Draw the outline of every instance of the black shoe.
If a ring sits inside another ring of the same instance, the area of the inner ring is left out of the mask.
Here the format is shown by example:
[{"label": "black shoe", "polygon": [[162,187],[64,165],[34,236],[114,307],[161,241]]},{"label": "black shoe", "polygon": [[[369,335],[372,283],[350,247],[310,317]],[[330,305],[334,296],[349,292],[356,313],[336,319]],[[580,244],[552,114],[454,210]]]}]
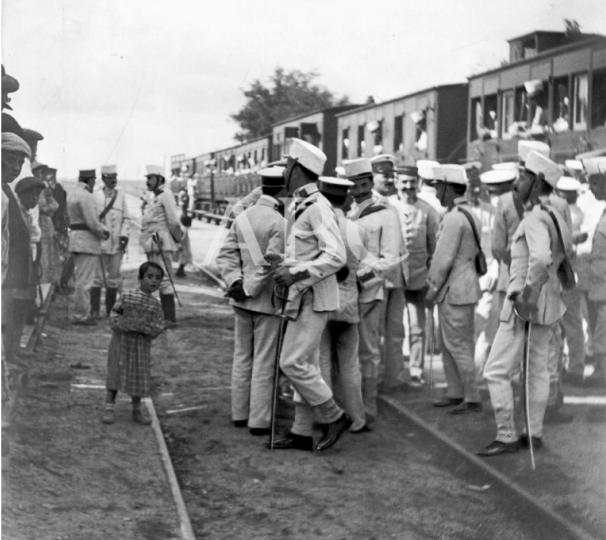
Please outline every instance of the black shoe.
[{"label": "black shoe", "polygon": [[243,428],[248,427],[248,420],[246,419],[244,420],[234,420],[233,423],[234,427],[239,428]]},{"label": "black shoe", "polygon": [[482,404],[479,402],[463,402],[448,412],[451,414],[463,414],[475,412],[482,412]]},{"label": "black shoe", "polygon": [[362,427],[356,430],[350,430],[350,433],[355,434],[359,434],[366,433],[371,431],[370,427],[366,424],[365,423]]},{"label": "black shoe", "polygon": [[[311,452],[313,449],[313,438],[309,436],[304,436],[288,432],[283,438],[274,440],[273,449],[297,449]],[[266,444],[267,448],[271,448],[269,440]]]},{"label": "black shoe", "polygon": [[263,436],[270,435],[271,433],[271,429],[269,428],[250,428],[250,434],[254,436]]},{"label": "black shoe", "polygon": [[425,384],[425,380],[422,377],[418,376],[411,376],[410,381],[409,379],[408,386],[409,386],[416,389],[423,388]]},{"label": "black shoe", "polygon": [[502,454],[519,452],[520,448],[520,443],[517,441],[510,443],[505,443],[498,441],[494,441],[480,451],[475,454],[482,457],[490,457]]},{"label": "black shoe", "polygon": [[[521,448],[529,448],[529,444],[528,435],[524,433],[520,435],[518,441]],[[536,437],[532,436],[531,438],[533,447],[536,451],[542,447],[542,440],[540,437]]]},{"label": "black shoe", "polygon": [[566,424],[571,422],[575,419],[574,415],[564,413],[559,410],[555,409],[550,409],[548,408],[544,416],[543,424]]},{"label": "black shoe", "polygon": [[464,398],[456,398],[444,397],[434,402],[431,404],[435,407],[440,407],[438,408],[458,405],[464,402]]},{"label": "black shoe", "polygon": [[323,430],[324,432],[323,437],[317,446],[317,450],[321,451],[327,449],[336,443],[343,433],[345,431],[351,426],[352,420],[344,413],[335,421],[324,425]]}]

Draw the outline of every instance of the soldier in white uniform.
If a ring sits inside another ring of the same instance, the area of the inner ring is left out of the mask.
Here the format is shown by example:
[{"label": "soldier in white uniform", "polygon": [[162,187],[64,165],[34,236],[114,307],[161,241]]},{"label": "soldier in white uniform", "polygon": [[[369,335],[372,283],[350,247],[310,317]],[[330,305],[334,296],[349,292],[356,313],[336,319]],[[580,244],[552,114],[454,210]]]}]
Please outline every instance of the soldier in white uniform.
[{"label": "soldier in white uniform", "polygon": [[[361,158],[344,162],[346,178],[354,183],[350,190],[356,204],[349,214],[349,218],[359,223],[365,230],[368,237],[368,254],[361,262],[359,273],[359,281],[361,289],[359,297],[360,320],[359,335],[359,356],[362,375],[362,388],[366,413],[368,422],[372,422],[377,416],[377,392],[382,358],[381,354],[380,339],[389,291],[387,279],[390,271],[395,268],[400,271],[401,236],[399,220],[392,208],[388,207],[388,203],[375,201],[373,197],[373,171],[369,159]],[[401,344],[395,359],[402,357]],[[399,315],[403,325],[403,311]]]},{"label": "soldier in white uniform", "polygon": [[289,288],[287,310],[289,317],[280,358],[280,366],[295,388],[296,407],[294,425],[286,436],[274,442],[274,448],[312,450],[313,444],[311,429],[313,414],[317,413],[323,423],[323,437],[317,446],[317,450],[323,450],[333,445],[351,425],[351,420],[335,403],[332,392],[322,377],[319,365],[319,352],[320,340],[330,313],[338,308],[339,302],[336,272],[346,264],[346,251],[340,236],[335,214],[330,204],[318,190],[317,182],[326,162],[326,155],[316,147],[297,138],[292,139],[285,175],[288,193],[295,196],[295,205],[288,217],[287,240],[285,258],[275,270],[274,279],[279,285]]},{"label": "soldier in white uniform", "polygon": [[127,248],[129,238],[130,218],[125,193],[116,189],[117,173],[115,165],[101,166],[102,181],[104,185],[102,189],[93,193],[100,221],[109,229],[110,237],[102,242],[102,252],[100,262],[100,271],[95,280],[91,293],[91,309],[93,317],[99,317],[100,313],[101,291],[102,286],[106,288],[105,299],[105,311],[108,316],[116,300],[118,289],[121,284],[120,268],[123,256]]},{"label": "soldier in white uniform", "polygon": [[268,435],[270,426],[274,366],[280,321],[275,315],[276,306],[272,301],[274,283],[266,256],[281,256],[284,251],[284,230],[285,220],[279,211],[280,205],[278,198],[284,194],[285,182],[283,177],[284,167],[271,167],[258,171],[262,179],[262,194],[255,204],[239,214],[229,231],[217,257],[217,265],[228,288],[227,295],[234,310],[235,322],[234,351],[232,374],[232,419],[236,427],[249,427],[252,435]]},{"label": "soldier in white uniform", "polygon": [[[550,195],[562,173],[556,164],[538,152],[530,151],[526,158],[518,182],[517,188],[523,202],[532,205],[532,210],[524,217],[512,239],[511,254],[510,282],[500,319],[500,325],[484,373],[493,405],[497,427],[497,435],[495,441],[479,451],[478,455],[486,457],[519,451],[520,447],[531,444],[538,449],[542,445],[543,421],[549,394],[548,349],[551,325],[560,320],[566,309],[561,299],[561,286],[556,273],[566,254],[561,249],[555,219],[562,235],[562,241],[567,253],[571,254],[572,244],[570,233],[561,215],[552,208]],[[517,372],[522,361],[525,335],[525,320],[531,321],[528,382],[529,390],[529,414],[532,439],[525,433],[518,439],[514,418],[514,402],[512,384],[512,375]],[[545,209],[552,210],[553,217]],[[515,315],[514,306],[520,315]]]},{"label": "soldier in white uniform", "polygon": [[67,209],[69,220],[69,250],[73,255],[75,268],[74,273],[75,282],[74,305],[72,312],[72,324],[93,325],[97,323],[90,315],[90,290],[100,269],[100,257],[102,249],[101,242],[109,237],[109,230],[99,219],[92,191],[96,180],[96,170],[80,170],[78,182],[74,190],[70,191],[67,198]]},{"label": "soldier in white uniform", "polygon": [[410,385],[418,388],[424,384],[425,327],[426,323],[425,289],[429,267],[435,250],[440,219],[437,211],[427,202],[418,197],[418,167],[408,166],[397,169],[398,179],[397,185],[400,197],[399,206],[401,228],[408,255],[405,296],[409,325],[410,359]]},{"label": "soldier in white uniform", "polygon": [[164,278],[160,286],[160,298],[167,327],[174,327],[176,323],[175,298],[169,277],[173,277],[173,258],[182,234],[176,202],[170,190],[166,188],[163,168],[155,165],[147,165],[147,190],[154,195],[146,208],[142,219],[140,241],[148,260],[153,261],[161,265],[164,270]]},{"label": "soldier in white uniform", "polygon": [[448,210],[440,225],[437,243],[428,276],[428,288],[426,299],[429,307],[437,302],[440,328],[439,333],[443,364],[448,388],[445,396],[432,404],[436,407],[456,406],[449,412],[456,414],[481,411],[481,400],[477,383],[474,356],[474,307],[482,295],[475,266],[475,259],[480,250],[473,227],[478,235],[481,228],[479,220],[472,212],[468,201],[464,196],[467,184],[467,179],[464,168],[459,165],[444,165],[434,169],[438,199]]},{"label": "soldier in white uniform", "polygon": [[339,289],[339,309],[329,314],[329,321],[323,333],[320,349],[320,361],[323,379],[332,387],[334,378],[335,392],[337,401],[343,404],[345,411],[352,420],[350,431],[354,433],[362,433],[370,430],[366,422],[362,391],[360,364],[358,359],[359,329],[360,317],[358,303],[359,296],[357,278],[357,272],[368,245],[366,230],[358,223],[345,218],[342,208],[346,201],[348,191],[354,184],[346,179],[327,177],[319,177],[319,190],[333,205],[337,218],[340,233],[347,252],[347,264],[336,273]]}]

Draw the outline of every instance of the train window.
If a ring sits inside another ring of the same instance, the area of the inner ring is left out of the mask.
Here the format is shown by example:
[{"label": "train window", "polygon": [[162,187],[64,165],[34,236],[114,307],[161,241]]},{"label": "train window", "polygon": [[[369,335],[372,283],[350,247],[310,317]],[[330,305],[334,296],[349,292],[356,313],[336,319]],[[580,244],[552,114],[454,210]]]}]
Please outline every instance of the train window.
[{"label": "train window", "polygon": [[587,125],[588,82],[588,76],[585,72],[584,74],[575,75],[573,85],[574,91],[573,124],[574,129],[586,129]]},{"label": "train window", "polygon": [[498,101],[497,94],[492,94],[484,96],[484,115],[483,113],[484,123],[483,125],[484,129],[484,138],[496,139],[498,136],[498,128],[497,105]]},{"label": "train window", "polygon": [[470,132],[470,140],[472,141],[480,139],[480,134],[482,130],[483,123],[482,101],[481,97],[472,98],[471,105]]},{"label": "train window", "polygon": [[569,84],[569,76],[565,76],[563,77],[555,78],[553,81],[553,128],[555,132],[560,133],[569,129],[570,129],[570,107]]},{"label": "train window", "polygon": [[501,105],[501,117],[502,121],[501,132],[501,137],[504,139],[511,139],[512,135],[511,130],[513,125],[515,128],[515,94],[513,90],[508,91],[504,92],[503,91]]},{"label": "train window", "polygon": [[592,113],[591,124],[592,128],[602,127],[606,127],[606,69],[593,72],[592,91]]},{"label": "train window", "polygon": [[404,131],[403,127],[404,119],[404,114],[395,116],[394,121],[394,133],[393,148],[394,152],[403,153],[404,149]]},{"label": "train window", "polygon": [[349,157],[349,127],[342,130],[341,158],[342,159],[348,159]]},{"label": "train window", "polygon": [[367,124],[367,127],[372,134],[373,138],[373,153],[378,154],[382,153],[383,149],[383,119],[376,121],[372,121]]},{"label": "train window", "polygon": [[365,143],[365,125],[363,124],[358,126],[357,135],[357,153],[358,157],[363,157],[364,155]]}]

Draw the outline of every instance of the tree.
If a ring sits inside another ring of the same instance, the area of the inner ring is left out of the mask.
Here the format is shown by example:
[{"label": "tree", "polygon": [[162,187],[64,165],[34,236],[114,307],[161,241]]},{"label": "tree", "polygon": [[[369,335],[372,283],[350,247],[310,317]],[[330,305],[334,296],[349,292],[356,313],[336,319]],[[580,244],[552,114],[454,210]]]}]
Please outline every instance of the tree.
[{"label": "tree", "polygon": [[230,115],[240,126],[241,130],[234,137],[241,142],[259,137],[270,133],[272,125],[291,117],[327,107],[349,104],[347,95],[339,98],[327,89],[312,82],[320,75],[315,72],[303,72],[298,70],[286,71],[280,67],[276,67],[267,85],[260,80],[254,80],[248,89],[243,89],[243,94],[247,98],[247,102],[237,113]]}]

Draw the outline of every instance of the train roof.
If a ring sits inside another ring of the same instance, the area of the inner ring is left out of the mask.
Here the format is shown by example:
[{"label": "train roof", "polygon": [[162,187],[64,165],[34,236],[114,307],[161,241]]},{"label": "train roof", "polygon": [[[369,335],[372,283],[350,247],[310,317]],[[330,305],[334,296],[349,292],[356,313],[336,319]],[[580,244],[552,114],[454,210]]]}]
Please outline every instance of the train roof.
[{"label": "train roof", "polygon": [[274,128],[306,117],[315,115],[321,113],[336,112],[336,116],[350,110],[359,108],[361,104],[349,104],[351,105],[346,105],[327,107],[304,113],[294,116],[271,125],[273,129]]}]

